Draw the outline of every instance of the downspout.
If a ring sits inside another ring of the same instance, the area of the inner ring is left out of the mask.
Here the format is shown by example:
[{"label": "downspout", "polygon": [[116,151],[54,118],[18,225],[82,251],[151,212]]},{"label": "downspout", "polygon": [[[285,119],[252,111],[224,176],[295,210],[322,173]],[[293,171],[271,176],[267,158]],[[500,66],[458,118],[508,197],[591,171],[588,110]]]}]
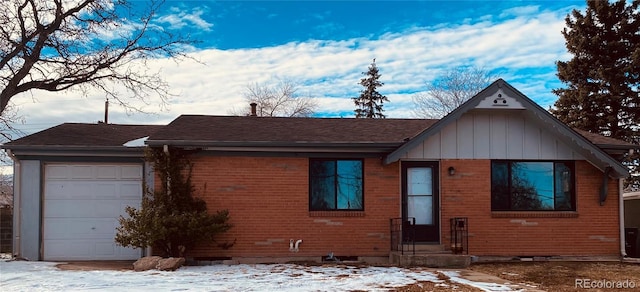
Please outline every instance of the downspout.
[{"label": "downspout", "polygon": [[608,186],[609,174],[611,173],[612,169],[611,167],[606,167],[604,172],[603,175],[603,180],[601,188],[600,197],[600,206],[604,206],[608,193]]},{"label": "downspout", "polygon": [[[155,188],[155,173],[153,169],[152,163],[145,161],[143,165],[144,182],[144,186],[142,192],[143,192],[142,196],[144,197],[148,192],[154,192]],[[153,250],[152,246],[149,246],[143,249],[143,256],[153,256]]]},{"label": "downspout", "polygon": [[[166,145],[163,145],[163,150],[167,157],[167,162],[170,154],[168,145],[164,144]],[[170,183],[170,177],[167,176],[166,189],[168,194],[171,194]]]},{"label": "downspout", "polygon": [[624,191],[624,181],[623,179],[619,179],[619,216],[620,248],[620,253],[622,257],[623,258],[627,256],[626,251],[625,244],[625,240],[626,234],[625,234],[624,211],[624,199],[623,195]]},{"label": "downspout", "polygon": [[[20,236],[21,232],[21,210],[20,177],[20,172],[21,172],[19,160],[15,156],[10,149],[6,149],[6,152],[12,160],[14,164],[13,171],[13,211],[12,209],[13,217],[13,227],[12,225],[13,238],[12,242],[13,246],[13,257],[19,257],[21,254],[21,240]],[[16,198],[16,193],[18,195]]]}]

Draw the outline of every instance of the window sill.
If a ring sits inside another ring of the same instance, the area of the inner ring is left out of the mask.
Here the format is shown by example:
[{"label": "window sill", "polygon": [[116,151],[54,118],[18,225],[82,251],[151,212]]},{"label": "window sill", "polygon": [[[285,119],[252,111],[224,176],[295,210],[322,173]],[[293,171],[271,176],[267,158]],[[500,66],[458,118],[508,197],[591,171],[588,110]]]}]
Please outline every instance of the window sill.
[{"label": "window sill", "polygon": [[363,217],[365,216],[365,212],[363,211],[309,211],[309,216],[312,217]]},{"label": "window sill", "polygon": [[491,214],[493,218],[576,218],[580,215],[574,211],[493,211]]}]

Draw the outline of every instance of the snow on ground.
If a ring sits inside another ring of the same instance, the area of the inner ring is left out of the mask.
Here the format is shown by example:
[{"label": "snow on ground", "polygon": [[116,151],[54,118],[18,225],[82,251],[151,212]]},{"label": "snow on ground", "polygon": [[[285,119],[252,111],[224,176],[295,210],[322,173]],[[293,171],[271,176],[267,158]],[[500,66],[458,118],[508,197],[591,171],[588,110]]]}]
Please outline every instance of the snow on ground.
[{"label": "snow on ground", "polygon": [[[186,266],[174,272],[148,271],[144,272],[124,271],[62,271],[54,266],[59,263],[43,262],[13,261],[0,260],[0,286],[2,291],[85,291],[89,290],[112,291],[283,291],[351,291],[355,290],[378,291],[385,291],[422,281],[433,282],[440,286],[449,287],[448,284],[437,278],[436,270],[408,269],[393,267],[360,267],[340,265],[330,266],[305,266],[289,264]],[[456,271],[444,271],[451,281],[474,286],[487,291],[511,291],[508,285],[474,282],[461,278]]]},{"label": "snow on ground", "polygon": [[485,291],[514,291],[507,285],[495,283],[476,282],[460,277],[459,273],[454,271],[443,271],[442,273],[450,278],[450,281],[464,284],[476,287],[481,289]]}]

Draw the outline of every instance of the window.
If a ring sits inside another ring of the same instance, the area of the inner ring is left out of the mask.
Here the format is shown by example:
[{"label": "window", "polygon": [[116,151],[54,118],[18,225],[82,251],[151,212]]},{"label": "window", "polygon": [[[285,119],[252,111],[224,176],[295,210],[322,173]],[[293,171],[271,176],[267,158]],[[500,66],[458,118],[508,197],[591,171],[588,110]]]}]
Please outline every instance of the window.
[{"label": "window", "polygon": [[574,179],[574,162],[543,162],[537,161],[533,162],[519,161],[492,161],[491,167],[492,211],[562,211],[575,210]]},{"label": "window", "polygon": [[309,203],[311,211],[342,210],[363,210],[363,160],[333,159],[310,159],[310,194]]}]

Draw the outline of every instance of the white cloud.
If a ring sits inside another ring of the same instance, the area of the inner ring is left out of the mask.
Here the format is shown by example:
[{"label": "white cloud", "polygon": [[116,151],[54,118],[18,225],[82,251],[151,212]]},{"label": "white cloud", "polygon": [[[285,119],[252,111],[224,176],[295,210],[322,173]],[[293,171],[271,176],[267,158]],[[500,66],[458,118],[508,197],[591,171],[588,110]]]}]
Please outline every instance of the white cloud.
[{"label": "white cloud", "polygon": [[[115,104],[110,107],[110,123],[167,123],[181,114],[227,115],[230,109],[247,107],[241,93],[245,86],[253,82],[266,82],[274,76],[302,81],[299,94],[316,98],[320,105],[319,111],[334,116],[353,111],[354,106],[350,98],[358,95],[361,87],[358,83],[374,57],[386,84],[378,90],[391,99],[385,106],[388,117],[411,117],[411,95],[425,89],[425,83],[432,81],[439,72],[462,65],[474,65],[503,73],[501,77],[546,108],[556,99],[550,90],[561,85],[555,75],[555,61],[568,58],[561,33],[567,10],[514,16],[501,22],[491,22],[488,18],[479,23],[451,26],[439,26],[435,28],[416,28],[400,33],[389,33],[377,39],[358,38],[339,41],[312,40],[262,48],[226,50],[211,49],[203,50],[194,49],[189,54],[201,62],[187,60],[178,64],[170,60],[159,60],[148,63],[152,70],[161,70],[177,97],[172,100],[169,111],[151,115],[135,114],[129,116]],[[32,103],[27,94],[14,99],[27,119],[26,129],[30,132],[64,122],[94,122],[103,119],[104,94],[92,93],[84,98],[74,91],[65,93],[33,92],[40,102]],[[178,11],[165,19],[168,23],[185,26],[201,16],[202,10],[194,10],[188,13]],[[147,110],[156,111],[155,106],[148,106]]]},{"label": "white cloud", "polygon": [[201,17],[205,12],[205,10],[201,8],[194,8],[190,11],[184,11],[182,8],[173,7],[169,10],[174,14],[170,14],[159,17],[157,21],[161,23],[168,23],[171,29],[181,29],[187,26],[194,26],[198,28],[206,31],[210,31],[214,24],[208,22]]}]

